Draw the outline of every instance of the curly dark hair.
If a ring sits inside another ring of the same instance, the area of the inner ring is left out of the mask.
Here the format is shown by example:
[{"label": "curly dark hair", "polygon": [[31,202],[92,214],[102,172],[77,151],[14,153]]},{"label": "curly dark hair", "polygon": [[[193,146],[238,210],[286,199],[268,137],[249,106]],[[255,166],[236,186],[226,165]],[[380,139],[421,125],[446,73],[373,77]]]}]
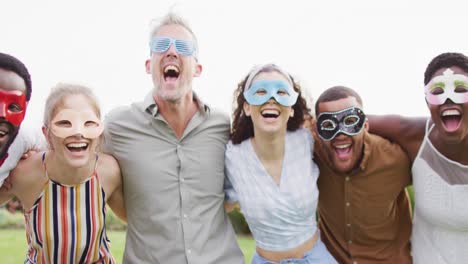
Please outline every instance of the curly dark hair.
[{"label": "curly dark hair", "polygon": [[427,85],[430,81],[435,73],[437,71],[442,68],[447,68],[455,66],[460,68],[464,71],[468,73],[468,57],[461,53],[442,53],[431,60],[426,69],[424,75],[424,84]]},{"label": "curly dark hair", "polygon": [[32,90],[31,77],[29,72],[25,65],[19,60],[16,58],[10,55],[3,53],[0,52],[0,68],[5,70],[14,72],[18,75],[24,80],[26,88],[26,100],[29,101],[31,97]]},{"label": "curly dark hair", "polygon": [[[233,108],[233,120],[230,138],[234,144],[240,144],[241,142],[254,136],[253,122],[250,117],[245,114],[243,106],[246,100],[243,94],[246,88],[245,86],[248,79],[252,72],[252,70],[238,85],[237,89],[234,91]],[[297,101],[292,107],[294,111],[294,115],[287,121],[287,131],[294,131],[300,128],[304,122],[304,116],[311,112],[302,94],[300,85],[288,73],[289,77],[292,81],[294,90],[299,93]],[[279,71],[273,67],[268,67],[268,64],[258,72],[257,75],[262,72],[266,72]]]}]

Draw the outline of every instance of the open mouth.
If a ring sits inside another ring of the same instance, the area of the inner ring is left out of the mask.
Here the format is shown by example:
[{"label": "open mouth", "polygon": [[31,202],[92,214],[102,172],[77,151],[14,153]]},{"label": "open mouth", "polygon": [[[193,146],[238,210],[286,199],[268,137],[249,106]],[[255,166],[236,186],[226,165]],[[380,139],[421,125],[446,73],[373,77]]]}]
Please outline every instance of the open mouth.
[{"label": "open mouth", "polygon": [[261,111],[261,113],[262,117],[270,119],[275,119],[279,117],[280,113],[278,110],[272,109],[268,109]]},{"label": "open mouth", "polygon": [[456,109],[448,109],[443,111],[442,112],[441,117],[442,123],[445,129],[449,132],[453,132],[457,130],[460,126],[461,125],[462,115],[460,111]]},{"label": "open mouth", "polygon": [[180,72],[179,68],[177,66],[173,65],[169,65],[165,67],[163,71],[164,80],[167,82],[170,81],[175,81],[178,79]]},{"label": "open mouth", "polygon": [[347,159],[350,157],[352,150],[351,146],[353,145],[351,143],[347,143],[345,144],[337,144],[333,146],[335,153],[338,158],[342,160]]},{"label": "open mouth", "polygon": [[78,152],[86,151],[89,145],[88,143],[68,143],[70,144],[66,144],[67,149],[71,152],[77,153]]}]

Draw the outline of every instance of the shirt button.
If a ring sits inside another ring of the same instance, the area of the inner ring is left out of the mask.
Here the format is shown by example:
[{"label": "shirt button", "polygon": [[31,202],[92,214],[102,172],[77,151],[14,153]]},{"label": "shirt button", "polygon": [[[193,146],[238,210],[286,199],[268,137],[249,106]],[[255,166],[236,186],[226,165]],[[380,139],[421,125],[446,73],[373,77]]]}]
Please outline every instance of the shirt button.
[{"label": "shirt button", "polygon": [[352,240],[349,240],[348,243],[351,244],[352,244]]},{"label": "shirt button", "polygon": [[347,181],[351,180],[350,179],[350,177],[348,176],[344,179]]},{"label": "shirt button", "polygon": [[351,224],[349,223],[345,225],[347,225],[347,227],[351,227]]},{"label": "shirt button", "polygon": [[187,252],[189,254],[191,254],[191,249],[188,249]]},{"label": "shirt button", "polygon": [[187,218],[187,214],[183,214],[183,218]]},{"label": "shirt button", "polygon": [[186,180],[184,178],[180,178],[180,181],[183,182]]},{"label": "shirt button", "polygon": [[350,203],[348,202],[346,202],[346,206],[349,207],[350,205]]}]

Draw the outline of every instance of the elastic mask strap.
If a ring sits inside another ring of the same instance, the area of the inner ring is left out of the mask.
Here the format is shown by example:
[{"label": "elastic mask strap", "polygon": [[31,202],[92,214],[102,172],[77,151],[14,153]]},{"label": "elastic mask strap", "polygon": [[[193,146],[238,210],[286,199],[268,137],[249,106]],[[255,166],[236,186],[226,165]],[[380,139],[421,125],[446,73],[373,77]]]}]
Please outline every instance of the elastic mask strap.
[{"label": "elastic mask strap", "polygon": [[294,84],[289,74],[284,71],[276,65],[274,64],[264,64],[266,65],[261,65],[253,69],[249,75],[245,84],[245,90],[249,90],[252,83],[252,81],[259,72],[266,68],[271,68],[285,76],[288,80],[292,87],[294,87]]}]

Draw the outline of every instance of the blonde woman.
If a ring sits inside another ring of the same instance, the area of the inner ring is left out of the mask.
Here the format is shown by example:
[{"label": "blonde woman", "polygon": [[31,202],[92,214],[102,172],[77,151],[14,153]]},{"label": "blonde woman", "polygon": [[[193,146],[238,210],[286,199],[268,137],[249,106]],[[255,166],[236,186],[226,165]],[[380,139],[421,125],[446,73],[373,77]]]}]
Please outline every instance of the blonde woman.
[{"label": "blonde woman", "polygon": [[23,203],[28,245],[28,250],[25,263],[116,263],[111,254],[105,228],[106,202],[118,216],[125,220],[126,214],[122,197],[122,184],[119,166],[115,159],[111,156],[98,152],[103,125],[100,120],[100,109],[96,99],[90,89],[83,86],[68,84],[58,84],[51,92],[47,99],[44,116],[43,131],[49,146],[47,151],[35,154],[30,158],[19,163],[17,167],[11,174],[12,187],[10,193],[18,198]]}]

